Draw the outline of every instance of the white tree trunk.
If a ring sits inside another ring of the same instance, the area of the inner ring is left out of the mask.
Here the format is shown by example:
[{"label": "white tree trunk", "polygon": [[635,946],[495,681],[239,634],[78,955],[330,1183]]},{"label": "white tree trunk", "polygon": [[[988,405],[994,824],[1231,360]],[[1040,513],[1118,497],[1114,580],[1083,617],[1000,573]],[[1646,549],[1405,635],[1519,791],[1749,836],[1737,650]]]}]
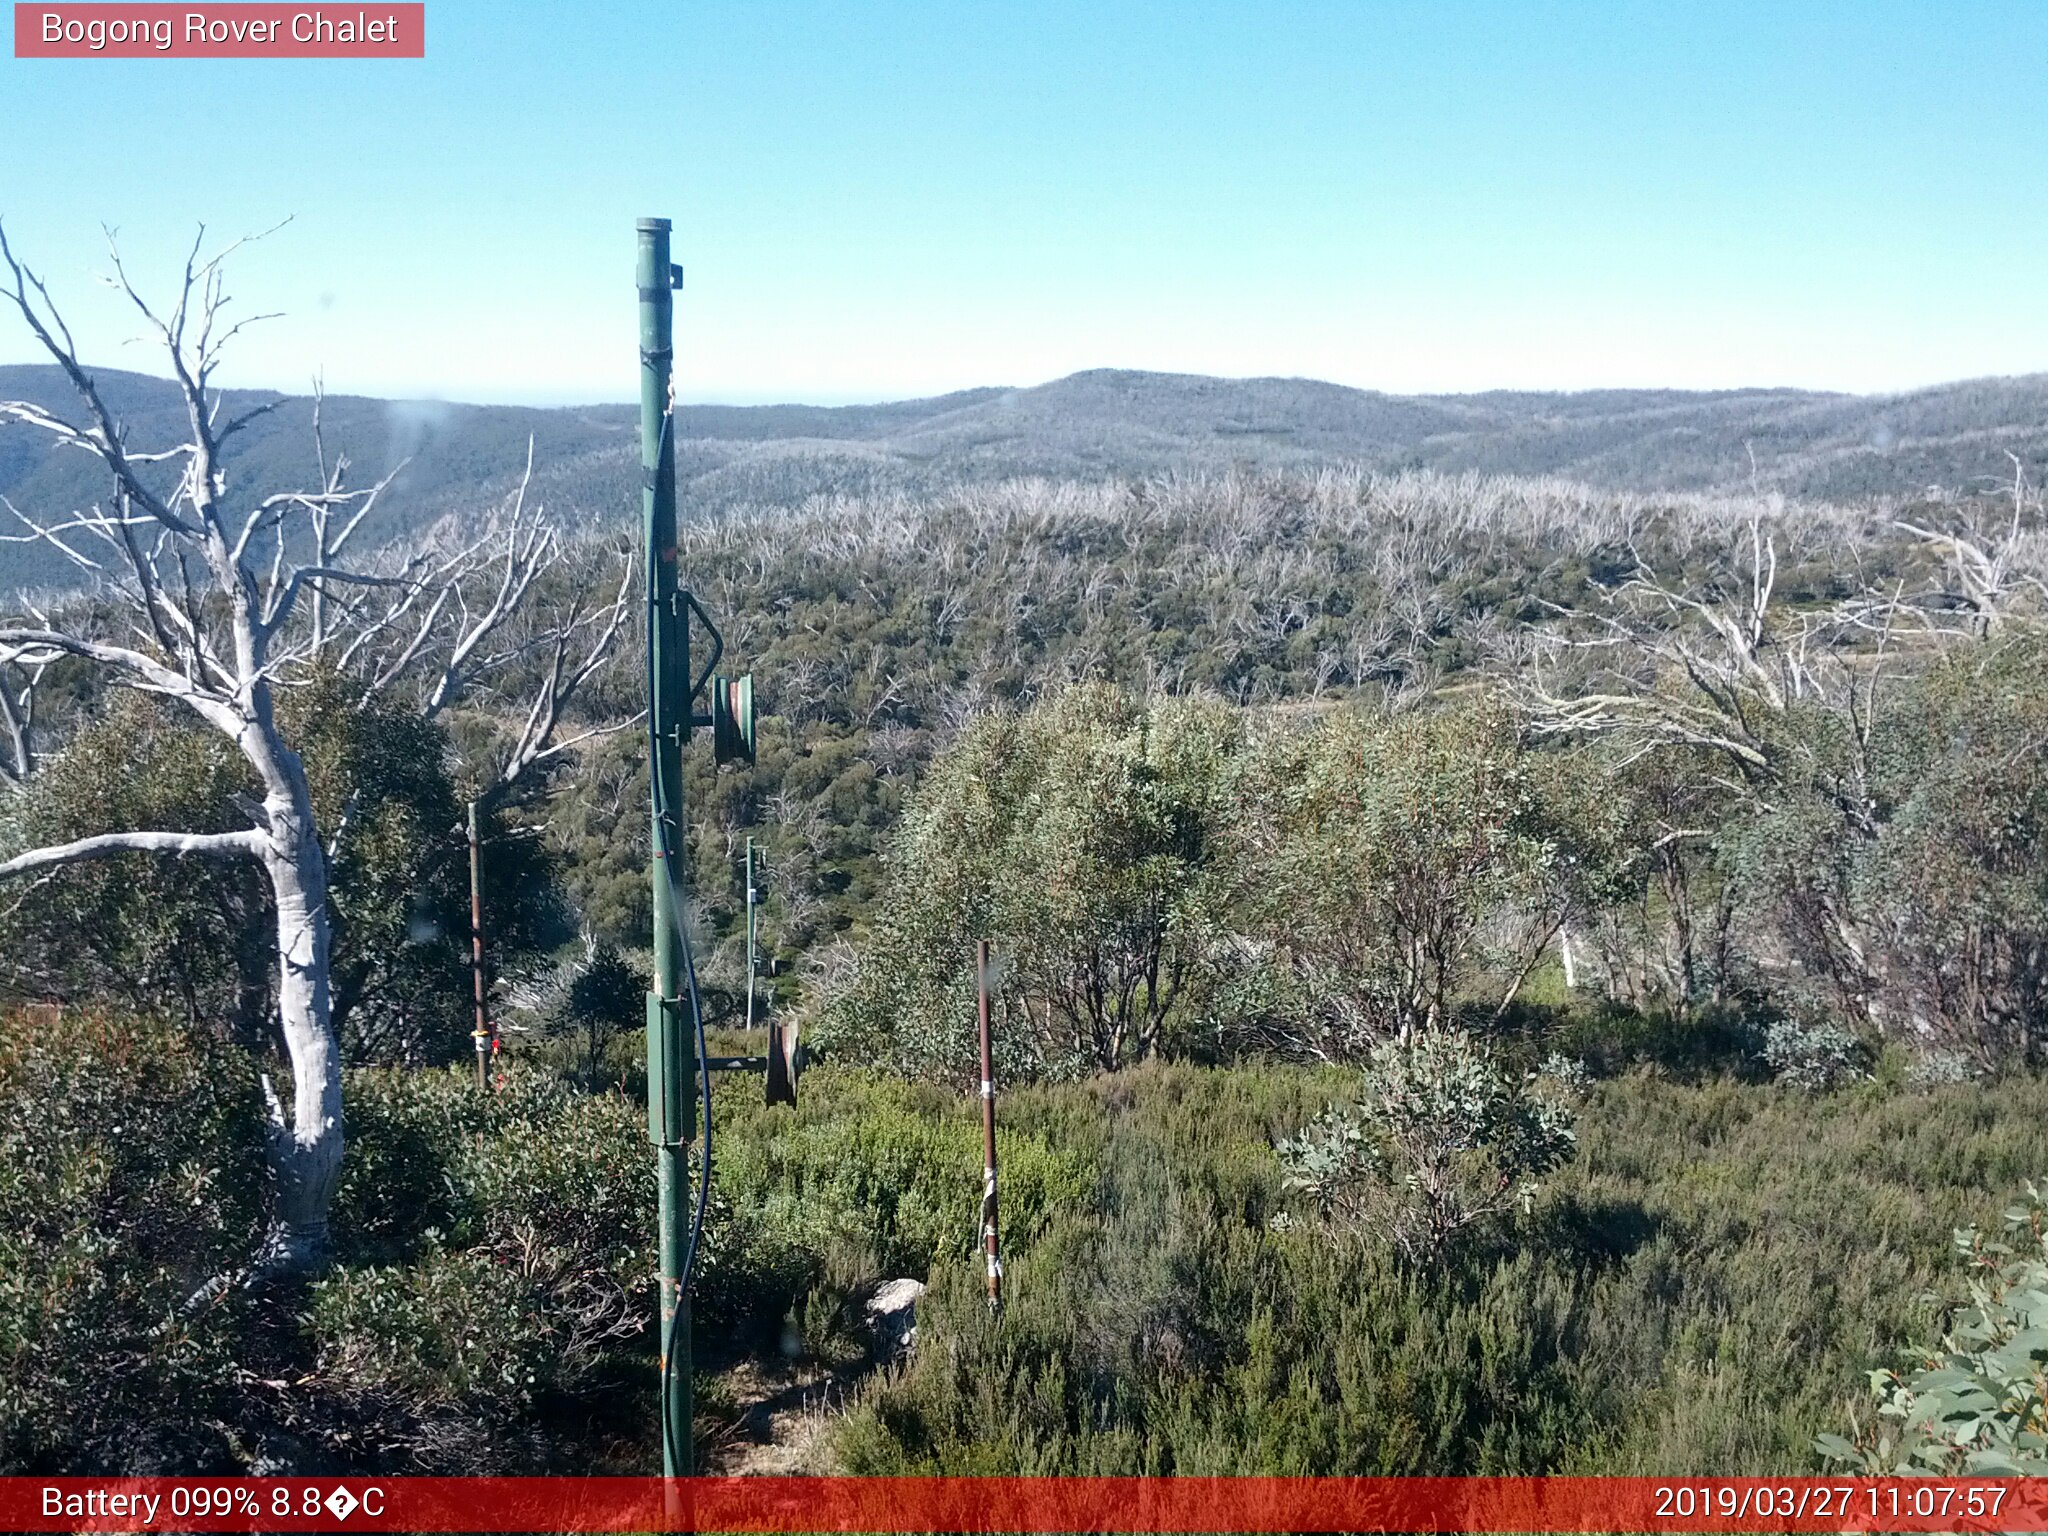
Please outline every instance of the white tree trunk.
[{"label": "white tree trunk", "polygon": [[274,1207],[263,1262],[264,1268],[298,1271],[316,1269],[324,1263],[329,1247],[328,1215],[341,1164],[344,1143],[340,1059],[331,1021],[326,857],[316,832],[303,770],[297,757],[273,738],[267,755],[283,781],[265,802],[272,834],[262,856],[272,887],[277,921],[279,1014],[294,1084],[289,1115],[274,1093],[267,1093]]},{"label": "white tree trunk", "polygon": [[[137,618],[138,646],[113,643],[31,614],[28,622],[0,623],[0,783],[23,780],[40,762],[31,737],[35,682],[58,657],[75,657],[113,671],[130,686],[181,703],[236,746],[261,782],[262,808],[247,831],[192,834],[164,831],[110,832],[0,860],[0,879],[121,852],[260,858],[271,883],[277,923],[279,1021],[293,1080],[289,1110],[266,1075],[263,1084],[274,1185],[270,1227],[258,1271],[317,1269],[329,1250],[328,1220],[343,1155],[342,1083],[329,986],[328,864],[302,762],[277,729],[274,689],[315,665],[338,664],[362,677],[364,702],[433,663],[441,674],[420,703],[431,720],[508,659],[537,649],[546,664],[494,794],[606,726],[563,742],[557,734],[572,697],[609,664],[633,606],[630,561],[610,605],[586,606],[579,591],[561,614],[500,653],[491,639],[520,614],[561,551],[558,531],[537,503],[528,510],[533,444],[515,497],[471,544],[385,563],[383,572],[339,564],[342,552],[392,477],[362,492],[345,489],[346,458],[328,459],[314,410],[319,490],[278,492],[227,510],[223,448],[278,400],[229,416],[210,381],[222,348],[248,321],[216,327],[224,302],[220,254],[202,261],[195,241],[173,309],[161,316],[130,285],[116,250],[114,280],[161,342],[184,400],[189,438],[175,449],[139,453],[83,364],[43,282],[18,261],[0,228],[0,296],[71,382],[88,420],[80,426],[33,402],[0,400],[0,423],[21,423],[98,457],[112,480],[112,502],[42,523],[7,509],[80,565],[106,577]],[[382,612],[330,611],[329,584],[393,593]],[[314,560],[295,560],[285,521],[297,515],[311,519]],[[143,465],[182,462],[177,489],[165,497]],[[311,591],[311,624],[295,621],[296,604]],[[75,546],[96,541],[104,562]]]}]

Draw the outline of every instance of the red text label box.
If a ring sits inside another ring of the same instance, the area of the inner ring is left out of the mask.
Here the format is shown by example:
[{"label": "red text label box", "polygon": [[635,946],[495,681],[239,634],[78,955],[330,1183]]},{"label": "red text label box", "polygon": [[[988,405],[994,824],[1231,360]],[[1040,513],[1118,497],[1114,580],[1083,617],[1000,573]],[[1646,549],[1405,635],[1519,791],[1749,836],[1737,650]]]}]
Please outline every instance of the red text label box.
[{"label": "red text label box", "polygon": [[16,58],[424,58],[425,46],[425,4],[372,2],[367,4],[317,4],[235,3],[213,4],[113,3],[14,4]]}]

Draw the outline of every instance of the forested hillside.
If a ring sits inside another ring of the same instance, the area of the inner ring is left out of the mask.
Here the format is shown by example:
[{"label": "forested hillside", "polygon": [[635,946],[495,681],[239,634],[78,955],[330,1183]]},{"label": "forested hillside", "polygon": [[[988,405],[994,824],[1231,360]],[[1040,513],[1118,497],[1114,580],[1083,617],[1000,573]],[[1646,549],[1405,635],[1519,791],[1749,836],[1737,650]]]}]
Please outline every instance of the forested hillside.
[{"label": "forested hillside", "polygon": [[[860,1304],[889,1275],[930,1280],[918,1354],[774,1453],[844,1470],[1229,1471],[1790,1470],[1814,1465],[1813,1437],[1869,1421],[1861,1375],[1932,1332],[1919,1290],[1953,1288],[1945,1231],[1995,1215],[2048,1154],[2036,1110],[2048,939],[2042,513],[2029,492],[1886,506],[1602,492],[1567,482],[1324,471],[1167,476],[1119,485],[1030,481],[731,514],[690,525],[681,563],[761,689],[760,755],[750,772],[690,761],[695,931],[714,1025],[736,1024],[744,987],[737,856],[750,835],[765,854],[767,993],[820,1052],[794,1116],[721,1092],[719,1193],[700,1305],[706,1455],[745,1460],[764,1389],[834,1400],[872,1357]],[[493,806],[483,850],[497,1009],[517,1027],[504,1088],[478,1098],[458,1063],[469,1052],[459,799],[488,783],[519,731],[520,665],[433,724],[348,702],[346,671],[286,696],[322,806],[349,809],[336,860],[336,1025],[351,1071],[335,1258],[284,1330],[261,1290],[191,1316],[168,1341],[142,1322],[233,1265],[263,1219],[247,1081],[274,1054],[262,884],[234,866],[101,862],[13,884],[0,911],[0,984],[16,999],[0,1074],[11,1112],[7,1351],[40,1364],[0,1406],[9,1465],[474,1467],[516,1445],[527,1466],[643,1466],[649,1250],[638,1028],[647,926],[643,750],[633,730],[589,738]],[[206,832],[229,819],[239,768],[192,725],[67,660],[37,673],[35,754],[0,813],[0,853],[114,824]],[[975,1293],[970,940],[995,940],[1010,1310],[990,1334]],[[617,581],[619,548],[593,535],[535,577],[543,616]],[[171,1390],[210,1405],[200,1426],[139,1442],[116,1435],[119,1403]],[[564,729],[627,721],[636,681],[624,668],[589,681]],[[128,1094],[173,1106],[148,1145],[105,1139]],[[1427,1208],[1400,1197],[1409,1173],[1441,1190]],[[1789,1313],[1785,1267],[1815,1276]],[[104,1417],[56,1406],[98,1392]]]}]

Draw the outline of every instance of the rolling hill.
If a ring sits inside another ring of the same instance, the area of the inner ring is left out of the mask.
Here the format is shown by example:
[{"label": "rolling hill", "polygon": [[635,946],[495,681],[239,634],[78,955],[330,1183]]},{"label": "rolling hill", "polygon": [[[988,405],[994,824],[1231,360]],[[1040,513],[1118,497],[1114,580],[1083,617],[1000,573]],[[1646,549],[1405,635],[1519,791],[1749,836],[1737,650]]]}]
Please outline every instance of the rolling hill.
[{"label": "rolling hill", "polygon": [[[796,505],[817,494],[932,493],[955,483],[1027,476],[1097,479],[1166,471],[1359,463],[1369,467],[1562,476],[1616,489],[1685,491],[1760,484],[1795,495],[1829,499],[1916,495],[1932,484],[1959,489],[2010,479],[2013,453],[2037,476],[2048,471],[2048,375],[1970,381],[1887,397],[1775,389],[1395,396],[1303,379],[1226,379],[1099,369],[1027,389],[983,388],[922,400],[855,406],[687,406],[680,415],[679,466],[686,509],[703,516],[741,505]],[[538,492],[560,513],[599,525],[629,519],[637,505],[637,432],[634,406],[543,409],[329,396],[322,418],[329,448],[348,452],[360,484],[403,462],[403,473],[366,536],[388,538],[487,505],[511,486],[533,438]],[[0,493],[20,507],[50,513],[92,502],[104,489],[86,454],[59,450],[29,427],[0,426]],[[236,441],[230,491],[253,496],[312,478],[311,399],[236,393],[230,410],[267,398],[283,402]],[[170,383],[139,374],[100,371],[101,388],[143,449],[176,442],[183,418]],[[0,543],[0,588],[69,583],[76,574],[47,548]],[[49,366],[0,366],[0,396],[73,412],[63,377]]]}]

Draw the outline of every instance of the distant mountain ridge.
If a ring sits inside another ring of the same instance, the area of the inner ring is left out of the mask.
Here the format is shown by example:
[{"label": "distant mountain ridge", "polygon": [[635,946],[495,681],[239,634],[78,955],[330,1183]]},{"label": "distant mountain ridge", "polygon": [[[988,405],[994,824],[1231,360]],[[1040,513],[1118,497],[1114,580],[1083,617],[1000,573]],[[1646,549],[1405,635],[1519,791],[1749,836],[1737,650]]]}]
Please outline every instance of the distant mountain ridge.
[{"label": "distant mountain ridge", "polygon": [[[686,511],[707,514],[743,505],[796,505],[817,494],[936,493],[951,485],[1032,475],[1093,480],[1168,471],[1337,464],[1555,476],[1645,493],[1764,485],[1790,494],[1840,500],[2009,481],[2012,453],[2037,477],[2048,469],[2048,374],[1976,380],[1884,397],[1769,389],[1694,392],[1654,390],[1399,396],[1302,379],[1237,379],[1097,369],[1029,388],[978,388],[928,399],[853,406],[684,406],[679,419],[679,475]],[[407,462],[369,537],[388,537],[492,501],[512,484],[533,437],[538,491],[559,511],[599,524],[628,521],[637,506],[637,426],[634,406],[527,408],[328,396],[322,417],[327,443],[352,457],[358,483]],[[0,427],[0,493],[25,510],[66,511],[104,494],[90,460],[23,426]],[[252,496],[311,480],[311,399],[247,391],[231,397],[230,409],[265,399],[283,402],[236,441],[231,491]],[[178,441],[183,413],[167,380],[100,369],[99,384],[144,449]],[[76,574],[47,548],[0,543],[0,588],[71,581]],[[62,375],[49,366],[0,366],[0,399],[26,399],[66,413],[75,409]]]}]

